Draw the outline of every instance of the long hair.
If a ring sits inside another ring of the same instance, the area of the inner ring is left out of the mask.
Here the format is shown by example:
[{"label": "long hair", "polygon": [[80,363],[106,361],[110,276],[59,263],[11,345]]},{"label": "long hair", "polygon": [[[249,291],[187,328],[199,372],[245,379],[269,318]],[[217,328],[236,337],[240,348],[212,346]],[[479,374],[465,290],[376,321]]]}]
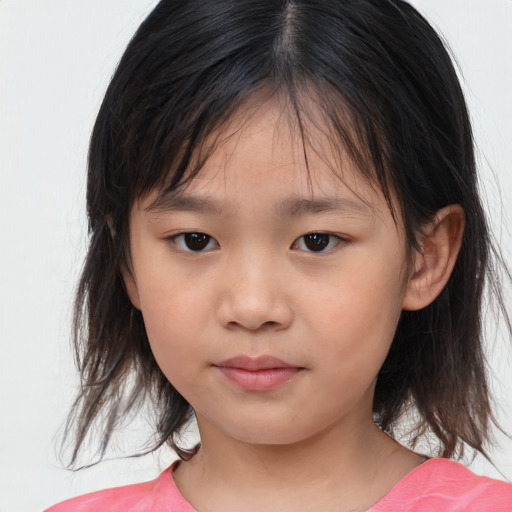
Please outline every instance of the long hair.
[{"label": "long hair", "polygon": [[[481,303],[485,284],[493,287],[492,246],[478,192],[471,127],[461,87],[448,52],[435,31],[414,8],[400,0],[162,0],[139,28],[127,48],[113,76],[96,119],[90,143],[87,192],[90,245],[76,295],[74,330],[76,357],[81,376],[81,390],[68,420],[68,434],[75,427],[73,465],[93,425],[99,425],[102,457],[112,435],[127,415],[149,402],[154,410],[156,436],[150,450],[167,443],[184,459],[195,453],[178,445],[180,431],[193,415],[193,410],[162,373],[151,353],[141,313],[130,304],[119,268],[124,264],[129,268],[129,212],[135,200],[152,190],[168,191],[181,186],[199,171],[212,148],[206,145],[212,134],[226,123],[247,97],[259,91],[286,93],[305,140],[304,121],[319,117],[333,144],[350,155],[362,174],[382,190],[394,215],[403,215],[408,245],[415,248],[418,228],[445,205],[459,203],[465,211],[466,223],[461,250],[449,282],[433,303],[420,311],[403,311],[390,351],[377,379],[374,402],[374,421],[391,434],[406,409],[416,410],[415,439],[428,430],[438,438],[438,454],[448,457],[460,455],[465,444],[484,454],[492,415],[489,400],[482,343]],[[314,114],[309,99],[314,98]]]}]

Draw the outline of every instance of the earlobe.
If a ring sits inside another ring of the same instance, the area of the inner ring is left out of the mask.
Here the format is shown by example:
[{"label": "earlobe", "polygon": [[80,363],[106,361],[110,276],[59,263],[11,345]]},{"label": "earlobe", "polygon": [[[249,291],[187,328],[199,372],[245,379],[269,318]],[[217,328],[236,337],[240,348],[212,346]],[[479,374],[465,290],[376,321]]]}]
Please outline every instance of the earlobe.
[{"label": "earlobe", "polygon": [[124,282],[127,294],[132,304],[136,309],[140,310],[140,299],[136,282],[135,278],[133,274],[126,266],[123,262],[121,265],[121,272]]},{"label": "earlobe", "polygon": [[456,203],[445,207],[438,211],[432,221],[428,222],[423,228],[420,240],[420,250],[415,252],[412,271],[408,281],[402,309],[409,310],[419,310],[432,303],[442,290],[448,281],[456,261],[461,245],[465,222],[464,212],[461,206]]}]

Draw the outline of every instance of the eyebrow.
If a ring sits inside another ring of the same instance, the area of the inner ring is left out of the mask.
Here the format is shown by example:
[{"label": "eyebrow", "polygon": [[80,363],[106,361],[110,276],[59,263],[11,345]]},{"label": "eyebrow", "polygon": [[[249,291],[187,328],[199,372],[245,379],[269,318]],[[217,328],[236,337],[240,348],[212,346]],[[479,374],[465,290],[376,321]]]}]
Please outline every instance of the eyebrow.
[{"label": "eyebrow", "polygon": [[[357,202],[347,198],[325,198],[311,199],[298,196],[291,196],[275,206],[275,212],[280,218],[295,217],[307,214],[317,214],[335,212],[368,214],[371,206],[366,203]],[[209,197],[202,197],[171,192],[157,197],[145,210],[149,212],[162,213],[180,211],[217,215],[227,215],[236,213],[234,205]]]},{"label": "eyebrow", "polygon": [[276,209],[279,216],[284,217],[293,217],[311,213],[314,214],[334,212],[351,212],[363,214],[368,214],[368,206],[364,203],[360,203],[347,198],[323,198],[313,199],[291,196],[278,205]]},{"label": "eyebrow", "polygon": [[145,210],[149,212],[162,213],[174,211],[184,211],[220,215],[223,210],[222,202],[216,199],[207,197],[199,197],[191,195],[186,195],[182,193],[170,192],[158,196]]}]

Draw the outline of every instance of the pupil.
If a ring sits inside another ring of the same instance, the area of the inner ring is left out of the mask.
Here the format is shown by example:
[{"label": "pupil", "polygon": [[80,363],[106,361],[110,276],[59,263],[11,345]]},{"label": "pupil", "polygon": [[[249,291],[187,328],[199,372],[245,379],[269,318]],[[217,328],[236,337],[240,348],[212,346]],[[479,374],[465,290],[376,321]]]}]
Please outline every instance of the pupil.
[{"label": "pupil", "polygon": [[324,249],[328,246],[329,242],[329,235],[325,234],[318,233],[314,233],[305,236],[305,244],[310,250],[315,251],[320,251]]},{"label": "pupil", "polygon": [[196,251],[204,249],[208,245],[210,238],[209,236],[203,233],[188,233],[184,235],[185,242],[187,246],[190,250],[194,250]]}]

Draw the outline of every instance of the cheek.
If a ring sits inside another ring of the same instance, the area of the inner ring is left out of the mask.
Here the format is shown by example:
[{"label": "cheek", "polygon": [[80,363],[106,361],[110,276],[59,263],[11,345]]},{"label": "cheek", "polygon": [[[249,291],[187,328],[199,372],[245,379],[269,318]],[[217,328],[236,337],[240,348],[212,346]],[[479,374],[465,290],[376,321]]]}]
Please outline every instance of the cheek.
[{"label": "cheek", "polygon": [[142,311],[147,325],[152,329],[162,332],[167,331],[189,332],[200,326],[201,321],[204,317],[206,304],[204,276],[186,275],[182,268],[176,268],[166,262],[168,258],[164,253],[164,257],[148,262],[139,275],[138,286]]},{"label": "cheek", "polygon": [[153,295],[151,302],[145,304],[146,308],[142,307],[142,312],[150,347],[158,366],[169,381],[183,396],[190,400],[189,394],[194,385],[190,378],[191,374],[190,369],[196,367],[198,363],[200,350],[196,343],[199,338],[199,331],[196,319],[197,311],[187,307],[182,295],[178,301],[173,294],[167,291],[163,293]]},{"label": "cheek", "polygon": [[316,311],[319,326],[330,326],[328,339],[331,347],[332,360],[350,361],[349,370],[365,367],[367,360],[373,364],[382,364],[393,338],[402,308],[404,292],[399,268],[383,264],[371,257],[354,258],[354,264],[350,266],[350,272],[339,272],[339,279],[333,281],[324,297],[318,297]]},{"label": "cheek", "polygon": [[184,280],[160,277],[170,274],[155,272],[154,275],[145,274],[143,284],[139,289],[141,301],[141,309],[150,345],[155,358],[167,377],[180,373],[182,369],[187,366],[187,361],[194,359],[200,334],[204,331],[208,316],[205,297],[200,295],[199,286],[190,285]]},{"label": "cheek", "polygon": [[[402,308],[404,292],[400,269],[395,265],[391,265],[384,263],[392,261],[392,257],[383,255],[377,262],[376,257],[360,257],[356,253],[351,264],[347,264],[347,269],[339,271],[339,278],[330,280],[333,284],[328,290],[329,295],[323,302],[327,304],[337,304],[340,312],[345,311],[352,321],[358,324],[359,328],[366,327],[371,328],[373,324],[381,325],[390,322],[394,324]],[[336,312],[332,312],[331,322],[344,321]]]}]

